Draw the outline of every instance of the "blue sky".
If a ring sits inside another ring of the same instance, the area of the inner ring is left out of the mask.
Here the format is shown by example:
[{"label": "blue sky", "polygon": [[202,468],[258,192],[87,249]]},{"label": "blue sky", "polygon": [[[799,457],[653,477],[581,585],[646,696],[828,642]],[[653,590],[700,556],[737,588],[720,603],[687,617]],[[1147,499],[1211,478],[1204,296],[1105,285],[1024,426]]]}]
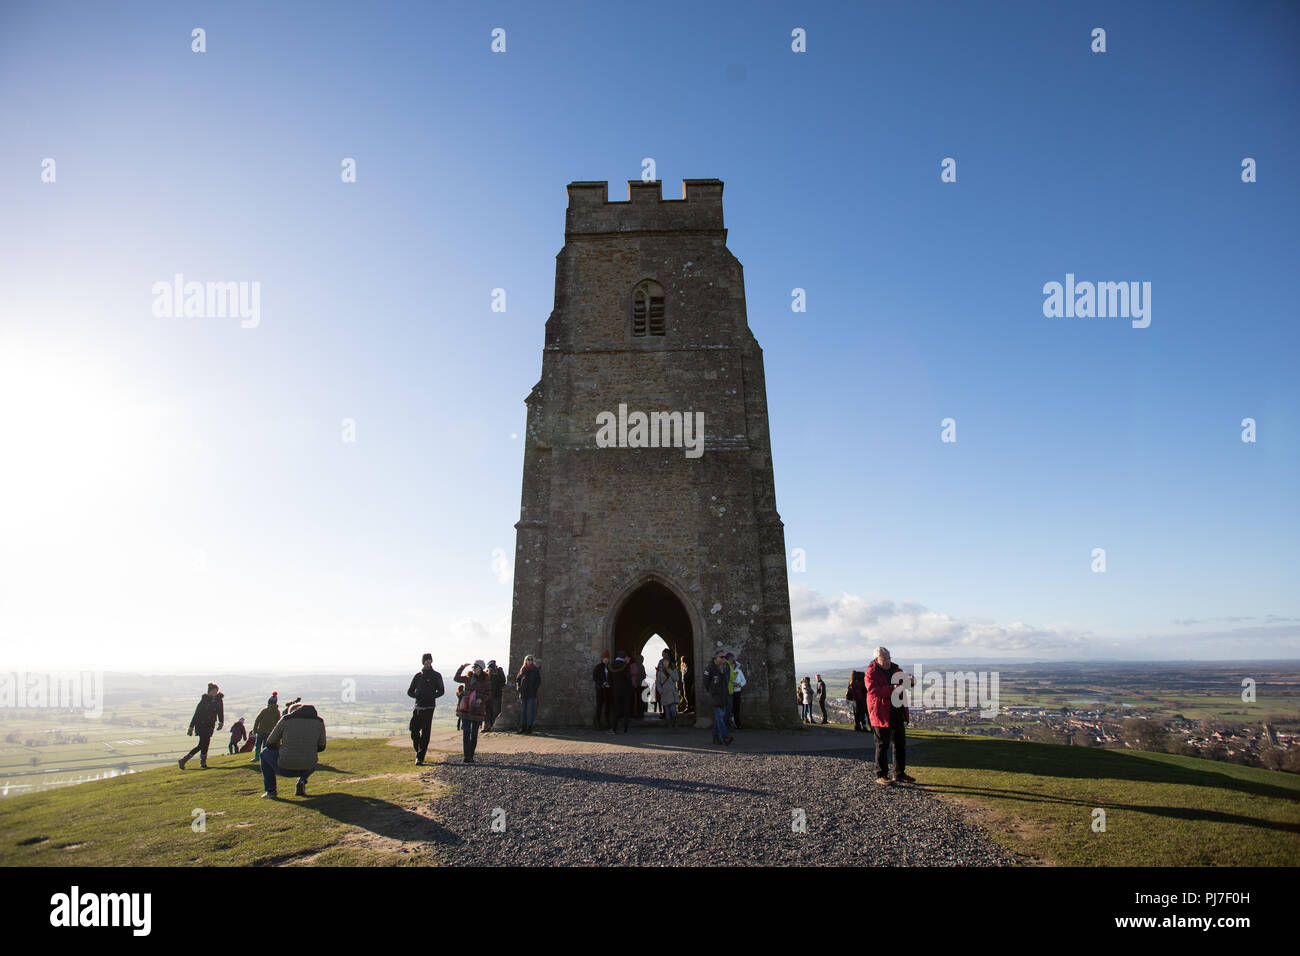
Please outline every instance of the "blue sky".
[{"label": "blue sky", "polygon": [[[883,642],[903,656],[1211,658],[1296,657],[1300,643],[1296,340],[1297,186],[1300,12],[1291,4],[655,4],[8,4],[0,8],[0,383],[8,439],[0,451],[0,634],[12,666],[210,668],[215,647],[272,667],[383,669],[408,665],[427,644],[450,662],[506,653],[511,585],[492,566],[493,548],[512,554],[522,457],[523,398],[537,379],[570,180],[609,180],[616,200],[650,156],[670,198],[685,178],[723,178],[729,246],[745,266],[749,322],[765,351],[777,493],[789,547],[805,549],[808,570],[791,574],[797,654],[804,661],[847,658]],[[1080,280],[1152,282],[1151,327],[1116,319],[1044,318],[1042,286],[1072,273]],[[188,279],[261,283],[261,323],[153,316],[151,286],[180,272]],[[343,157],[357,159],[357,183],[339,181]],[[1258,161],[1258,182],[1241,182],[1242,157]],[[807,289],[807,313],[790,311],[792,288]],[[939,182],[944,157],[957,160],[957,183]],[[1092,28],[1107,30],[1107,52],[1090,52]],[[191,52],[192,28],[206,29],[207,53]],[[957,443],[939,441],[945,417],[957,420]],[[790,51],[793,28],[807,30],[807,53]],[[490,311],[492,289],[507,290],[507,312]],[[1257,420],[1258,441],[1240,441],[1244,417]],[[1095,547],[1106,548],[1107,573],[1090,570]],[[490,52],[495,27],[506,29],[506,53]],[[55,183],[40,181],[45,157],[57,161]],[[341,441],[342,419],[356,420],[356,442]]]}]

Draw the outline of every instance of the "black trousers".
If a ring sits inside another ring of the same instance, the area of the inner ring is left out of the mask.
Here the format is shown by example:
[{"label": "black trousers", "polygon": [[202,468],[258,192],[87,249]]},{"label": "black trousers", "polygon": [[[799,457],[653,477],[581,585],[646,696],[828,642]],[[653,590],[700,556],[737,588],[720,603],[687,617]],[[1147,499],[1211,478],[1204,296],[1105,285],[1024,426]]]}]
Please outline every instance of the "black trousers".
[{"label": "black trousers", "polygon": [[411,738],[417,759],[421,760],[425,758],[431,735],[431,724],[434,714],[434,708],[421,709],[417,708],[413,712],[410,724]]},{"label": "black trousers", "polygon": [[823,697],[818,699],[823,724],[828,723],[827,716],[826,705],[825,698]]},{"label": "black trousers", "polygon": [[196,728],[195,732],[198,739],[198,744],[187,754],[185,759],[188,760],[196,754],[201,754],[201,760],[205,762],[207,757],[210,743],[213,732],[212,727],[205,730]]},{"label": "black trousers", "polygon": [[595,714],[593,723],[597,728],[610,726],[611,720],[611,706],[610,691],[597,685],[595,691]]},{"label": "black trousers", "polygon": [[888,776],[888,763],[890,744],[893,743],[895,774],[904,774],[906,769],[905,726],[902,721],[891,716],[891,723],[889,727],[873,727],[876,747],[875,754],[876,772],[878,777]]},{"label": "black trousers", "polygon": [[617,730],[617,725],[621,720],[623,727],[623,732],[627,734],[628,730],[629,715],[634,705],[633,700],[630,694],[615,695],[614,706],[613,728]]},{"label": "black trousers", "polygon": [[866,730],[868,726],[866,716],[866,707],[865,700],[854,700],[854,712],[855,730]]}]

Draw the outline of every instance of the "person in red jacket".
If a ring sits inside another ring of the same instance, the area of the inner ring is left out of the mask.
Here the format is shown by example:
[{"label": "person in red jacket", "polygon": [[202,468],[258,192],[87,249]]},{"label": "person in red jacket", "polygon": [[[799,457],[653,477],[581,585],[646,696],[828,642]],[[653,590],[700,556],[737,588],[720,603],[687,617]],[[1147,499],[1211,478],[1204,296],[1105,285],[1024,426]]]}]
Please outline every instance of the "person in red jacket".
[{"label": "person in red jacket", "polygon": [[893,746],[895,769],[894,781],[911,783],[916,781],[905,772],[906,762],[904,726],[906,715],[900,696],[894,699],[895,690],[905,683],[910,688],[914,683],[914,678],[892,662],[887,648],[877,647],[875,658],[868,667],[866,676],[868,713],[875,737],[875,759],[878,785],[887,785],[891,782],[888,775],[889,753],[891,742]]}]

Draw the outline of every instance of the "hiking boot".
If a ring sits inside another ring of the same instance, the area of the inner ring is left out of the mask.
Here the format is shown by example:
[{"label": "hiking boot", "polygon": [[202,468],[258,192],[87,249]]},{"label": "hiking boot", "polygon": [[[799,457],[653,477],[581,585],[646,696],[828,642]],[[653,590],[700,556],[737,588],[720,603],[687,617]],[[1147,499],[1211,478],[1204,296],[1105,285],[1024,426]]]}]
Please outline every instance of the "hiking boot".
[{"label": "hiking boot", "polygon": [[201,762],[200,765],[201,769],[209,769],[205,758],[201,758]]},{"label": "hiking boot", "polygon": [[414,763],[418,766],[425,766],[425,761],[421,758],[417,758]]},{"label": "hiking boot", "polygon": [[296,785],[295,792],[295,796],[306,796],[306,784],[304,780],[299,780]]},{"label": "hiking boot", "polygon": [[891,782],[889,778],[885,776],[880,776],[876,778],[876,784],[883,786],[887,786],[891,784]]},{"label": "hiking boot", "polygon": [[895,774],[894,778],[896,782],[911,783],[916,783],[915,778],[914,778],[904,772],[899,772]]},{"label": "hiking boot", "polygon": [[278,799],[278,795],[276,791],[266,791],[260,796],[263,798]]},{"label": "hiking boot", "polygon": [[187,757],[183,757],[178,760],[179,769],[184,770],[188,759]]}]

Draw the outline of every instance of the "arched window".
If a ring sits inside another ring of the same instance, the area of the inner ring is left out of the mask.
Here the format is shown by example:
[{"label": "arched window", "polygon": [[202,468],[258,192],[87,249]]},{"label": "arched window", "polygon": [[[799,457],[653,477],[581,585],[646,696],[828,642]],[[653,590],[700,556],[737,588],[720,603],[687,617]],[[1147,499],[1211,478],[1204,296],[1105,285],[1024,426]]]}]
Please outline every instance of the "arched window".
[{"label": "arched window", "polygon": [[664,294],[662,287],[657,282],[647,279],[638,284],[632,294],[632,305],[631,333],[633,337],[661,336],[665,334]]}]

